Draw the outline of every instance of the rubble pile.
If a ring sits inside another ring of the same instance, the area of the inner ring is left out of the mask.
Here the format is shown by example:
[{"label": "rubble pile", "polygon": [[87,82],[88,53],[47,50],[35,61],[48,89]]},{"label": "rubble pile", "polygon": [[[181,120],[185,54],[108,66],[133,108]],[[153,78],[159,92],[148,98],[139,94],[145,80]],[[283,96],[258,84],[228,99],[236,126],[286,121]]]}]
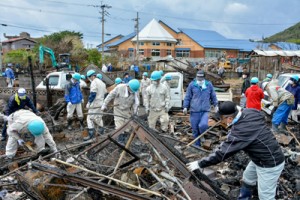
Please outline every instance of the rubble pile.
[{"label": "rubble pile", "polygon": [[[188,171],[185,164],[209,155],[226,137],[226,127],[213,119],[209,120],[210,129],[203,135],[201,148],[193,146],[191,142],[193,138],[188,116],[184,116],[178,113],[172,113],[170,123],[170,134],[164,135],[148,127],[141,118],[135,116],[127,123],[116,131],[106,131],[105,135],[98,136],[93,140],[61,145],[60,155],[37,155],[27,149],[20,150],[14,163],[1,163],[0,190],[8,193],[5,198],[18,199],[142,199],[234,199],[238,196],[243,171],[250,160],[245,153],[241,152],[228,159],[224,162],[212,167],[206,168],[202,171],[198,170],[192,173]],[[286,165],[279,182],[276,199],[297,199],[300,195],[300,156],[296,141],[300,133],[299,126],[292,125],[291,132],[295,134],[296,139],[288,133],[276,136],[286,156]],[[81,132],[71,134],[64,131],[69,141],[73,138],[80,138]],[[51,116],[44,116],[49,119],[48,124],[52,123]],[[61,139],[60,143],[67,143]]]}]

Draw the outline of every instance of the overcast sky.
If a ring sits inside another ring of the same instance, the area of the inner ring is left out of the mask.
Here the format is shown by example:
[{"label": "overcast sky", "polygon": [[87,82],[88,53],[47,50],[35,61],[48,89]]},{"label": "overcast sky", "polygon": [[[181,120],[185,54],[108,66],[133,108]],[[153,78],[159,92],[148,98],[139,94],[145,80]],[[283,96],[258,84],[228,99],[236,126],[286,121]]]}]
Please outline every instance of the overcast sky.
[{"label": "overcast sky", "polygon": [[[152,19],[161,20],[173,28],[190,28],[216,31],[228,38],[239,39],[259,39],[270,36],[287,28],[295,24],[300,21],[299,9],[300,7],[300,0],[102,0],[103,4],[111,6],[107,11],[110,14],[106,17],[105,28],[105,33],[112,36],[105,36],[105,40],[120,34],[126,35],[134,31],[134,22],[132,19],[136,17],[136,12],[139,12],[140,24],[141,29]],[[39,37],[56,32],[65,30],[78,31],[84,33],[84,41],[85,47],[94,47],[101,43],[101,34],[100,9],[101,1],[90,0],[0,0],[0,24],[5,24],[8,26],[0,26],[1,41],[4,41],[3,33],[10,35],[16,35],[24,31],[30,33],[32,37]]]}]

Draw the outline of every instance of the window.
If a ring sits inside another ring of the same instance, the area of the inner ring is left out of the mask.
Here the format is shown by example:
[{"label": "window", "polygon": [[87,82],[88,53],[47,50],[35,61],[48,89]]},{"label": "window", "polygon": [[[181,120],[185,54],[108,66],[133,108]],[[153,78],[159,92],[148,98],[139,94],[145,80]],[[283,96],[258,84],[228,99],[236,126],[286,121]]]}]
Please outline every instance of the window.
[{"label": "window", "polygon": [[144,55],[144,49],[139,49],[139,55]]},{"label": "window", "polygon": [[205,57],[208,58],[214,58],[212,57],[216,58],[220,58],[222,55],[222,51],[218,50],[205,50]]},{"label": "window", "polygon": [[172,88],[177,88],[179,84],[179,76],[172,76],[172,78],[169,83],[171,89]]},{"label": "window", "polygon": [[[49,76],[49,85],[52,86],[57,86],[58,85],[59,77],[58,75],[54,75],[56,76],[53,75],[51,76]],[[43,85],[46,85],[46,78],[43,82]]]},{"label": "window", "polygon": [[129,52],[129,56],[130,58],[134,57],[134,49],[129,49],[128,52]]},{"label": "window", "polygon": [[168,42],[165,44],[168,46],[172,46],[172,43]]},{"label": "window", "polygon": [[190,57],[190,51],[188,50],[176,50],[176,57]]},{"label": "window", "polygon": [[160,56],[160,50],[158,49],[152,49],[151,51],[151,55],[154,56]]},{"label": "window", "polygon": [[155,46],[160,46],[160,42],[152,42],[152,45]]},{"label": "window", "polygon": [[182,45],[182,40],[181,39],[177,39],[177,41],[176,45]]},{"label": "window", "polygon": [[139,42],[139,45],[142,46],[144,45],[144,42]]},{"label": "window", "polygon": [[171,50],[168,49],[167,51],[167,55],[172,55]]}]

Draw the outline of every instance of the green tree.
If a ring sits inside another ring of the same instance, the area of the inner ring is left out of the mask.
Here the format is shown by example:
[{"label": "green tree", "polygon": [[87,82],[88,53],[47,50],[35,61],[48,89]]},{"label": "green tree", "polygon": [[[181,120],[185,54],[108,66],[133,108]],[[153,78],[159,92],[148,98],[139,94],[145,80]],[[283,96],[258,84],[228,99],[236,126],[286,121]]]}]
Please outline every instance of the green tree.
[{"label": "green tree", "polygon": [[87,63],[91,63],[97,65],[99,68],[101,61],[101,53],[96,49],[88,49],[87,51],[88,57],[87,61],[89,62]]}]

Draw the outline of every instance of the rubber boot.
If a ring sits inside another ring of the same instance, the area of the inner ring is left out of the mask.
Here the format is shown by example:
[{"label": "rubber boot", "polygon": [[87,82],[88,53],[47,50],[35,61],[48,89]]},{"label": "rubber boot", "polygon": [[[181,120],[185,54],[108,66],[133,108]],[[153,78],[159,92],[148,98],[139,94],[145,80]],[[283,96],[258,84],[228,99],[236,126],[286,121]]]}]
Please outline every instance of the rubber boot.
[{"label": "rubber boot", "polygon": [[286,127],[286,124],[282,123],[281,122],[279,129],[280,132],[286,134],[288,133],[288,131]]},{"label": "rubber boot", "polygon": [[98,133],[99,135],[103,135],[105,130],[103,127],[99,127],[98,129]]},{"label": "rubber boot", "polygon": [[279,132],[278,125],[272,123],[272,131],[276,133],[278,133]]},{"label": "rubber boot", "polygon": [[84,123],[83,119],[79,119],[80,125],[80,130],[83,131],[84,129]]},{"label": "rubber boot", "polygon": [[67,128],[70,132],[72,129],[72,125],[71,127],[72,123],[72,119],[70,117],[68,120],[67,118],[67,122],[68,124]]},{"label": "rubber boot", "polygon": [[7,130],[7,121],[5,121],[3,125],[2,134],[1,142],[2,141],[6,141],[7,137],[7,132],[6,134]]},{"label": "rubber boot", "polygon": [[92,139],[94,136],[94,134],[95,130],[93,129],[88,129],[88,136],[83,138],[84,142],[85,141]]},{"label": "rubber boot", "polygon": [[240,193],[238,199],[239,200],[251,200],[252,194],[252,190],[253,186],[248,185],[244,183],[243,183],[241,188],[240,189]]}]

